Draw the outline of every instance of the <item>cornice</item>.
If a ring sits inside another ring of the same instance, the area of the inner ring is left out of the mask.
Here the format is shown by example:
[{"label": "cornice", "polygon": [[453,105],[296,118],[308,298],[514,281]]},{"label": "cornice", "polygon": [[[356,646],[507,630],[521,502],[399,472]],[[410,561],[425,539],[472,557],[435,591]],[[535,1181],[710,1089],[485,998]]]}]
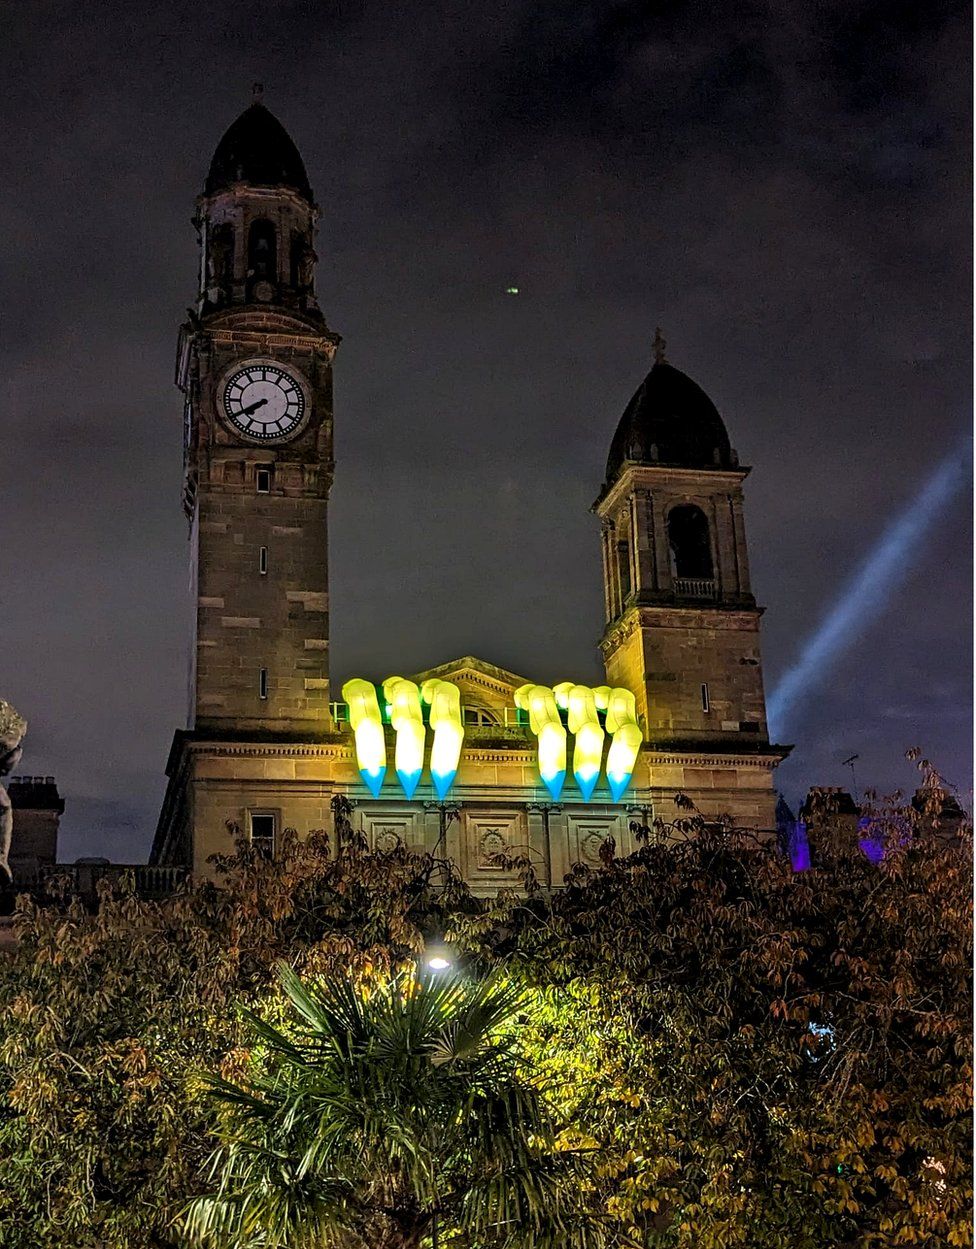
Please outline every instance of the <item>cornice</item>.
[{"label": "cornice", "polygon": [[646,760],[651,767],[664,765],[679,766],[727,767],[758,767],[772,770],[786,757],[789,751],[773,748],[776,753],[733,753],[702,751],[697,752],[669,751],[658,748],[643,748],[640,756]]},{"label": "cornice", "polygon": [[535,763],[537,758],[535,750],[521,745],[510,749],[506,747],[477,748],[471,749],[462,748],[461,760],[476,763],[517,762],[531,766]]},{"label": "cornice", "polygon": [[497,693],[511,695],[513,687],[504,682],[488,677],[481,673],[471,669],[462,669],[454,672],[451,679],[479,686]]},{"label": "cornice", "polygon": [[490,688],[493,682],[499,691],[509,692],[529,682],[528,678],[519,675],[476,656],[466,655],[412,675],[410,679],[419,683],[431,677],[453,680],[458,679],[466,679]]},{"label": "cornice", "polygon": [[631,606],[624,616],[608,625],[598,644],[602,652],[606,655],[616,648],[636,631],[641,626],[641,619],[639,609]]},{"label": "cornice", "polygon": [[[351,738],[347,743],[330,744],[225,742],[204,740],[187,742],[184,748],[185,754],[240,758],[244,757],[261,758],[337,759],[355,761],[354,743]],[[532,765],[536,758],[535,750],[521,743],[511,748],[501,745],[489,747],[462,747],[462,760],[476,763],[517,762]]]},{"label": "cornice", "polygon": [[280,339],[324,348],[333,354],[341,340],[341,336],[330,330],[324,322],[317,323],[270,306],[248,306],[227,308],[202,318],[195,317],[184,324],[183,331],[189,337],[202,337],[224,345],[261,339]]},{"label": "cornice", "polygon": [[[302,743],[225,742],[203,739],[184,742],[184,760],[190,754],[226,757],[325,759],[338,759],[354,761],[354,745],[351,739],[347,742],[314,744]],[[764,746],[761,752],[710,750],[706,747],[693,750],[668,749],[662,746],[643,746],[639,756],[650,765],[735,766],[760,766],[773,767],[790,753],[788,747]],[[463,747],[462,760],[474,763],[518,763],[531,766],[536,762],[536,749],[519,744],[511,747],[500,745],[489,747]]]},{"label": "cornice", "polygon": [[338,346],[338,337],[324,334],[311,334],[282,327],[259,327],[255,326],[201,330],[215,344],[220,346],[251,345],[258,344],[269,348],[285,348],[298,346],[321,350],[331,363]]},{"label": "cornice", "polygon": [[354,748],[352,740],[347,743],[325,743],[321,744],[299,743],[225,742],[205,739],[185,743],[185,749],[188,753],[227,757],[298,758],[307,759],[354,759]]},{"label": "cornice", "polygon": [[277,185],[269,187],[258,186],[248,182],[238,182],[222,188],[210,194],[202,193],[195,200],[198,214],[202,215],[211,213],[217,207],[223,205],[236,206],[244,201],[277,205],[283,202],[288,202],[299,211],[307,213],[317,222],[320,216],[320,206],[297,190],[291,187]]},{"label": "cornice", "polygon": [[603,491],[594,502],[591,509],[602,518],[619,504],[622,498],[637,489],[646,489],[653,492],[655,487],[672,486],[680,491],[708,495],[738,488],[751,470],[749,466],[691,468],[661,464],[650,465],[633,461],[625,461],[613,483]]},{"label": "cornice", "polygon": [[639,628],[703,628],[732,631],[743,630],[757,630],[764,608],[725,605],[719,600],[704,606],[696,606],[668,603],[653,605],[630,606],[624,616],[608,625],[598,644],[605,656],[614,650]]}]

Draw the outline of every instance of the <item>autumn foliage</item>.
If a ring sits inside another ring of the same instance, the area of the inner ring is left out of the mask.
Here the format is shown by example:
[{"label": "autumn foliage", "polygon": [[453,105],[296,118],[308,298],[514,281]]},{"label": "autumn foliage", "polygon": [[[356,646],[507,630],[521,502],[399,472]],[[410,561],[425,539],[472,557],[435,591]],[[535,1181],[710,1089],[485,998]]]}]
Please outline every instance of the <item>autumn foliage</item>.
[{"label": "autumn foliage", "polygon": [[[18,953],[0,968],[0,1246],[21,1249],[70,1245],[129,1249],[180,1244],[174,1221],[188,1199],[204,1190],[203,1166],[215,1142],[199,1071],[241,1081],[254,1062],[239,1006],[272,1015],[280,1001],[274,963],[282,958],[302,976],[391,972],[418,955],[427,936],[449,937],[471,976],[499,970],[526,990],[519,1040],[558,1126],[561,1147],[592,1149],[600,1177],[591,1202],[609,1217],[619,1243],[692,1249],[970,1244],[971,1117],[971,848],[966,831],[951,836],[908,806],[877,814],[885,857],[873,864],[849,835],[818,841],[811,870],[796,875],[778,848],[690,816],[683,826],[640,829],[636,853],[575,874],[554,894],[538,888],[526,864],[526,889],[484,903],[472,898],[449,865],[404,851],[370,852],[355,838],[340,802],[333,834],[286,840],[274,864],[245,848],[220,866],[223,884],[198,886],[159,902],[140,901],[131,890],[106,891],[95,914],[68,900],[42,907],[23,900]],[[472,1244],[443,1229],[440,1244]]]}]

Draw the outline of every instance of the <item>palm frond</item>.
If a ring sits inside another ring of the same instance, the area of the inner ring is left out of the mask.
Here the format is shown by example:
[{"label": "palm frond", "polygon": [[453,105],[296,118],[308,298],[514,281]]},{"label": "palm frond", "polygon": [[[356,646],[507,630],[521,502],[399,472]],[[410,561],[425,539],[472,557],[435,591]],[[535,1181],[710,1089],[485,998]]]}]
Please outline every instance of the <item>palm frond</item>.
[{"label": "palm frond", "polygon": [[260,1044],[246,1088],[211,1076],[205,1084],[220,1113],[221,1144],[210,1165],[215,1191],[189,1206],[184,1223],[192,1243],[223,1249],[280,1249],[327,1244],[337,1236],[364,1236],[371,1244],[395,1228],[409,1227],[419,1237],[436,1208],[443,1225],[477,1244],[596,1249],[602,1244],[583,1201],[585,1161],[558,1151],[545,1099],[519,1066],[511,1021],[525,1000],[519,986],[501,975],[480,982],[462,977],[402,974],[364,987],[348,975],[303,982],[289,967],[280,965],[281,982],[292,1009],[292,1022],[277,1027],[251,1014],[245,1016]]}]

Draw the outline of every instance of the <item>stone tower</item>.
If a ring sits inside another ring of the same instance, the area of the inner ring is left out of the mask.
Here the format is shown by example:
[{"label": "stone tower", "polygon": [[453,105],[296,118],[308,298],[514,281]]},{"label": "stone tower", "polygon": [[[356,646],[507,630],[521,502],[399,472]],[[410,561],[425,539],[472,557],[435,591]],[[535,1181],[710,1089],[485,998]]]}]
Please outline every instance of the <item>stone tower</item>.
[{"label": "stone tower", "polygon": [[655,745],[741,752],[768,746],[759,639],[760,612],[751,590],[743,515],[742,483],[750,470],[739,465],[723,422],[711,399],[690,378],[666,362],[659,336],[654,365],[629,402],[612,439],[604,485],[595,507],[602,523],[606,625],[601,644],[609,683],[633,690],[649,742]]},{"label": "stone tower", "polygon": [[327,329],[314,292],[316,208],[301,156],[283,127],[257,98],[225,133],[216,149],[195,216],[201,259],[197,307],[179,335],[177,382],[185,397],[185,509],[189,519],[193,624],[190,667],[189,728],[226,732],[295,732],[328,717],[328,498],[332,475],[332,361],[339,339]]},{"label": "stone tower", "polygon": [[[170,778],[154,846],[154,861],[192,861],[219,848],[233,849],[225,825],[273,842],[281,827],[279,792],[253,793],[253,775],[267,775],[268,758],[290,758],[329,728],[328,501],[333,472],[332,363],[339,339],[327,326],[316,299],[314,243],[318,213],[301,155],[283,127],[261,102],[258,88],[253,102],[229,128],[215,150],[194,220],[201,252],[197,300],[178,336],[177,382],[184,395],[184,507],[190,526],[191,651],[187,729],[177,733],[167,770]],[[226,840],[197,851],[190,829],[218,827]]]}]

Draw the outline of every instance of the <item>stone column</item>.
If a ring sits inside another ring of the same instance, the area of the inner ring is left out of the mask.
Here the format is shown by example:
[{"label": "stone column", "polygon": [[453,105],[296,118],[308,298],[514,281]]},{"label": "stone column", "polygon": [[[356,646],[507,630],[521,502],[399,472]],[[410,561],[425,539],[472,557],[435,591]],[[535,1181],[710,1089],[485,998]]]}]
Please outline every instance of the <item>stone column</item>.
[{"label": "stone column", "polygon": [[570,856],[568,842],[568,820],[560,805],[555,804],[550,807],[549,819],[550,849],[554,887],[559,887],[570,866]]},{"label": "stone column", "polygon": [[643,489],[637,489],[631,497],[631,521],[634,558],[634,584],[636,592],[657,590],[656,562],[654,548],[654,533],[653,500],[649,492]]},{"label": "stone column", "polygon": [[628,498],[622,506],[616,517],[615,528],[616,541],[615,545],[618,574],[618,592],[621,612],[625,607],[627,599],[635,593],[635,568],[634,541],[632,532],[630,499]]},{"label": "stone column", "polygon": [[608,621],[616,619],[620,610],[619,578],[618,574],[615,527],[612,522],[607,522],[604,529],[604,557],[607,574],[606,584],[607,588]]},{"label": "stone column", "polygon": [[276,274],[275,281],[279,288],[289,286],[290,266],[291,216],[282,204],[278,209],[275,215],[276,247]]},{"label": "stone column", "polygon": [[736,555],[738,570],[738,588],[740,593],[746,595],[751,593],[751,583],[744,523],[743,496],[740,490],[731,496],[730,503]]},{"label": "stone column", "polygon": [[246,287],[247,253],[248,242],[247,238],[250,222],[249,217],[240,209],[235,215],[227,218],[234,226],[234,250],[233,255],[234,261],[232,281],[232,297],[236,302],[244,298]]},{"label": "stone column", "polygon": [[655,494],[652,498],[652,508],[655,562],[658,587],[662,592],[671,592],[673,584],[669,546],[667,538],[665,499]]},{"label": "stone column", "polygon": [[608,626],[614,615],[614,607],[610,601],[610,561],[607,557],[607,548],[609,525],[604,521],[600,521],[600,554],[604,563],[604,610],[606,614],[606,622]]},{"label": "stone column", "polygon": [[527,816],[528,839],[531,851],[531,860],[541,886],[551,888],[561,877],[556,877],[554,870],[554,851],[552,841],[552,825],[554,817],[561,810],[558,805],[550,803],[529,803],[526,808]]},{"label": "stone column", "polygon": [[[464,815],[459,804],[455,804],[457,808],[457,817],[448,820],[443,845],[438,856],[452,860],[459,865],[467,861],[462,855],[462,842],[468,838],[469,832]],[[435,845],[440,837],[440,814],[438,810],[432,813],[435,826],[434,837]],[[427,836],[430,837],[430,825],[431,813],[428,813],[425,820]]]},{"label": "stone column", "polygon": [[713,496],[711,511],[712,515],[713,557],[715,564],[714,574],[719,598],[736,592],[735,567],[735,556],[732,529],[727,508],[727,499],[723,496]]}]

